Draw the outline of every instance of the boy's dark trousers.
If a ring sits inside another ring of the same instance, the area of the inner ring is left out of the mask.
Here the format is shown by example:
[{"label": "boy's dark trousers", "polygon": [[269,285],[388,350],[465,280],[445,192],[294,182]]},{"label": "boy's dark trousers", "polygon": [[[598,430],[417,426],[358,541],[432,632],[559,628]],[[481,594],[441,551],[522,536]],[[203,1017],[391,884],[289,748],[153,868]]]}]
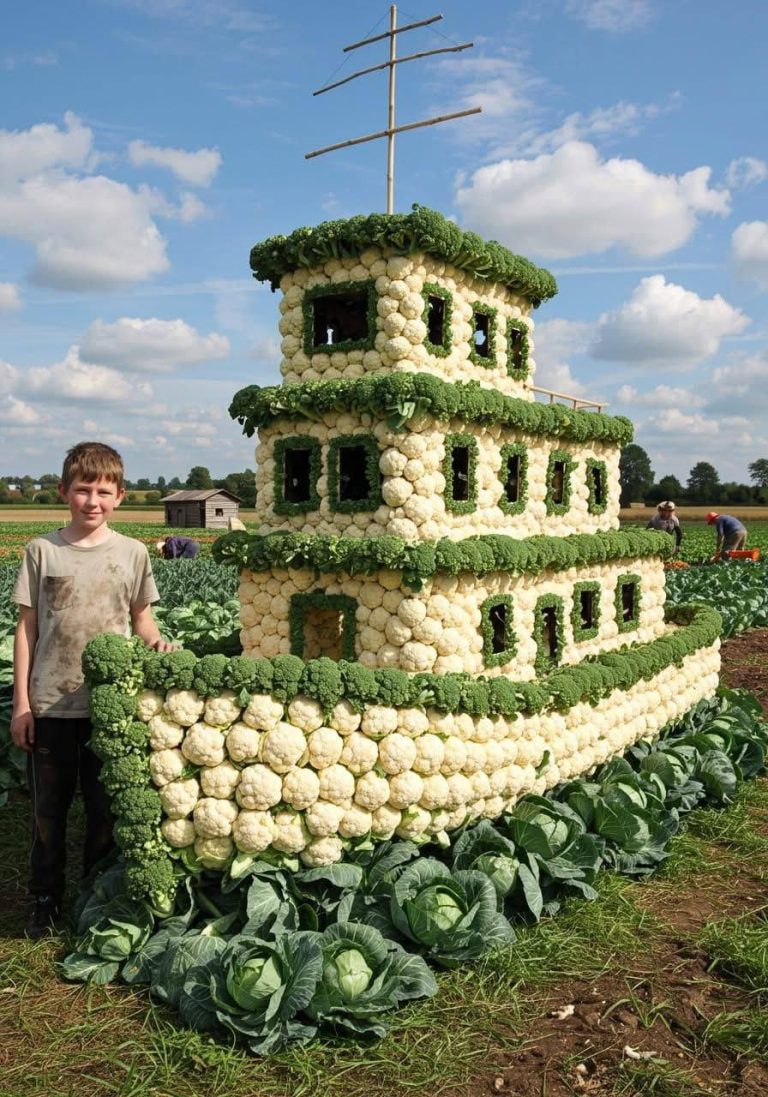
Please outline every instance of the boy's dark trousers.
[{"label": "boy's dark trousers", "polygon": [[28,760],[28,776],[33,808],[29,890],[32,896],[51,896],[60,904],[65,885],[66,829],[67,816],[79,781],[85,807],[86,821],[83,867],[83,874],[87,875],[97,862],[113,849],[112,829],[113,825],[109,799],[99,780],[101,762],[87,745],[91,735],[90,719],[34,718],[34,748]]}]

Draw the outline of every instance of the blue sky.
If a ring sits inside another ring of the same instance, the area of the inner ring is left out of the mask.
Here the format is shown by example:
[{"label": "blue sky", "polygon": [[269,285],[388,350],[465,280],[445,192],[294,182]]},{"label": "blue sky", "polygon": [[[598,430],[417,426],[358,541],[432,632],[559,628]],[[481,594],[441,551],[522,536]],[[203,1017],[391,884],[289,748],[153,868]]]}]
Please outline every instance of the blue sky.
[{"label": "blue sky", "polygon": [[[130,478],[183,475],[197,463],[220,475],[253,465],[253,444],[226,415],[230,397],[243,384],[279,381],[278,297],[249,277],[250,245],[278,231],[385,207],[383,141],[305,162],[306,151],[385,126],[387,77],[382,72],[315,99],[313,89],[385,58],[385,43],[344,55],[341,46],[386,28],[389,7],[368,0],[282,3],[247,0],[35,0],[6,14],[0,62],[0,474],[57,471],[66,447],[89,436],[120,447]],[[658,475],[686,476],[695,460],[712,460],[724,479],[746,480],[748,463],[768,453],[768,159],[764,77],[768,8],[761,0],[534,0],[430,3],[408,0],[401,23],[444,12],[443,22],[401,37],[400,54],[474,40],[474,50],[398,67],[398,122],[482,104],[484,114],[400,137],[397,144],[396,210],[426,204],[554,270],[561,292],[535,313],[537,384],[610,402],[610,411],[629,415]]]}]

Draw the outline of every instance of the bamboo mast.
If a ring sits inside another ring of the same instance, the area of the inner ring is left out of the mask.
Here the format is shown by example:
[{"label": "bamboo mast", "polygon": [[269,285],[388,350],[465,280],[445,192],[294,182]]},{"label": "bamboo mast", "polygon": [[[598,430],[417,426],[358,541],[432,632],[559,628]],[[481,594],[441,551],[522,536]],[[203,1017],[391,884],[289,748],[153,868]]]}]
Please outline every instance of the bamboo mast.
[{"label": "bamboo mast", "polygon": [[474,46],[472,42],[397,57],[396,35],[430,25],[441,20],[443,16],[439,14],[414,23],[397,26],[397,9],[394,3],[389,10],[390,22],[389,29],[383,33],[354,43],[344,47],[343,51],[348,52],[389,38],[389,59],[383,63],[363,69],[314,91],[312,95],[319,95],[348,83],[361,76],[388,68],[388,120],[386,129],[338,142],[305,154],[305,159],[311,159],[324,154],[386,137],[387,141],[386,195],[386,209],[388,214],[394,213],[395,138],[397,134],[483,112],[481,106],[399,126],[396,125],[396,65],[440,54],[459,52]]}]

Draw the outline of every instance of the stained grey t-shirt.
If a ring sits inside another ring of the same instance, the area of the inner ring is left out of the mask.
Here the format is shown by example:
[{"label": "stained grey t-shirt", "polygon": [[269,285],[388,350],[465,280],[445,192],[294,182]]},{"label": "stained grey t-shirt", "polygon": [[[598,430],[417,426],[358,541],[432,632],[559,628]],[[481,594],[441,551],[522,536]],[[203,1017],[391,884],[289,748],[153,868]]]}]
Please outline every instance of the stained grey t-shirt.
[{"label": "stained grey t-shirt", "polygon": [[27,547],[12,597],[15,603],[37,609],[38,638],[33,656],[29,687],[32,714],[43,717],[76,718],[88,716],[88,696],[81,667],[82,652],[87,641],[100,633],[113,633],[129,636],[131,632],[130,607],[157,602],[159,598],[146,546],[111,529],[109,538],[98,546],[86,547],[68,544],[57,530],[30,541]]}]

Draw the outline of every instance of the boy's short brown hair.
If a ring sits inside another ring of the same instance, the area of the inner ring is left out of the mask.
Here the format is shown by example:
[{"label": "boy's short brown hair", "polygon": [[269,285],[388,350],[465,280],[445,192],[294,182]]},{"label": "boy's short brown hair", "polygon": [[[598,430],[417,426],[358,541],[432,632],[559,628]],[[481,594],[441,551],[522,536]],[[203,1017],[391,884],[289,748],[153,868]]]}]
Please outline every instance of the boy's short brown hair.
[{"label": "boy's short brown hair", "polygon": [[110,446],[97,442],[81,442],[71,448],[67,453],[64,461],[62,475],[62,485],[66,491],[77,478],[89,483],[101,479],[113,482],[119,491],[124,488],[124,465],[120,454]]}]

